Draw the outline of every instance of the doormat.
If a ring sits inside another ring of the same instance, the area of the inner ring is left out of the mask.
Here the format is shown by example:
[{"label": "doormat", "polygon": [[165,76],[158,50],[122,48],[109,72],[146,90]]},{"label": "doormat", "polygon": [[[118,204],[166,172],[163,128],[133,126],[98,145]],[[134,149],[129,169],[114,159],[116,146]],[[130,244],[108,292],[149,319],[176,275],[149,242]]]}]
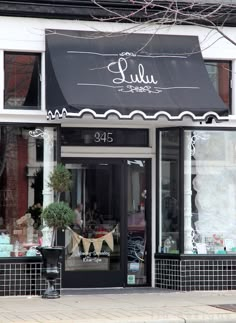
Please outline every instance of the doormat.
[{"label": "doormat", "polygon": [[232,312],[236,312],[236,304],[221,304],[217,305],[210,305],[210,306],[225,310],[231,311]]}]

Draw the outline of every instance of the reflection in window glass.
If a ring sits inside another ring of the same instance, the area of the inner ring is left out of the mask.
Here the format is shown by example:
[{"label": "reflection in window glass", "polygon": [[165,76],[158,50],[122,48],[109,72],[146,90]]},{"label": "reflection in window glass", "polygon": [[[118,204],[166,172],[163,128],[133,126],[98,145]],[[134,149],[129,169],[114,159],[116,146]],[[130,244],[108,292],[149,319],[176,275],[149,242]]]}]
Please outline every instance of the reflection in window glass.
[{"label": "reflection in window glass", "polygon": [[174,130],[162,131],[160,133],[160,145],[161,149],[160,164],[160,210],[159,245],[159,252],[170,253],[179,253],[179,181],[179,130]]},{"label": "reflection in window glass", "polygon": [[147,283],[147,254],[146,250],[147,236],[146,228],[147,206],[147,161],[143,160],[127,160],[128,170],[127,176],[128,182],[128,192],[127,196],[128,208],[128,248],[127,257],[128,255],[127,282],[128,285],[143,285]]},{"label": "reflection in window glass", "polygon": [[[42,139],[36,139],[36,161],[38,162],[42,162],[44,159],[44,143]],[[57,148],[56,143],[54,140],[54,161],[56,161],[56,150]]]},{"label": "reflection in window glass", "polygon": [[234,131],[201,131],[185,131],[185,150],[184,173],[184,201],[185,199],[184,211],[185,253],[212,254],[236,253],[236,240],[235,236],[236,226],[236,152],[236,135]]},{"label": "reflection in window glass", "polygon": [[4,99],[4,109],[40,109],[41,100],[40,81],[40,54],[33,54],[11,53],[5,53],[4,58],[4,72],[5,70],[4,79],[5,84]]},{"label": "reflection in window glass", "polygon": [[[0,126],[0,257],[29,256],[35,256],[36,252],[35,247],[41,243],[41,220],[40,216],[42,208],[43,198],[42,194],[43,188],[43,175],[44,167],[48,166],[43,162],[38,162],[36,158],[36,138],[29,135],[30,131],[34,130],[34,128],[7,126]],[[41,137],[42,144],[45,138]],[[44,129],[39,130],[43,133]],[[54,137],[56,138],[55,130]]]},{"label": "reflection in window glass", "polygon": [[67,167],[72,173],[73,186],[70,194],[66,194],[66,201],[71,205],[75,212],[76,216],[75,222],[71,230],[66,230],[65,267],[65,271],[116,271],[120,270],[120,227],[121,205],[121,178],[122,164],[115,162],[110,163],[103,161],[95,163],[86,162],[79,164],[68,164]]},{"label": "reflection in window glass", "polygon": [[205,64],[209,76],[213,84],[215,89],[225,104],[229,107],[230,107],[230,71],[231,69],[230,62],[210,61],[206,61]]}]

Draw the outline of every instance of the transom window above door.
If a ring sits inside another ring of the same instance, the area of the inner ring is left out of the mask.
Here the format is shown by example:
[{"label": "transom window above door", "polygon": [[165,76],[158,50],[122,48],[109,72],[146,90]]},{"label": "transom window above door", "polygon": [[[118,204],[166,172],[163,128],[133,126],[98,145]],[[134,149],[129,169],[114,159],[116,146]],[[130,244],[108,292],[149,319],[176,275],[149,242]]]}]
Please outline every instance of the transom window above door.
[{"label": "transom window above door", "polygon": [[5,72],[4,77],[4,108],[7,109],[36,110],[42,109],[41,108],[41,55],[37,53],[27,53],[5,52],[4,55],[4,68]]}]

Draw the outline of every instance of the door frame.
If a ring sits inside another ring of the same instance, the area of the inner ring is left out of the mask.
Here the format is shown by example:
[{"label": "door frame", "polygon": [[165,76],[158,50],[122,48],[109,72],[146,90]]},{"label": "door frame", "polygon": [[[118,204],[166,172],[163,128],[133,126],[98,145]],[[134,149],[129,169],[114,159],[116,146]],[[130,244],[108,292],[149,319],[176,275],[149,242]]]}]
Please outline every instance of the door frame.
[{"label": "door frame", "polygon": [[[88,162],[96,164],[99,162],[116,162],[122,165],[122,171],[123,173],[121,187],[123,187],[123,193],[121,197],[122,205],[121,204],[120,231],[120,275],[115,275],[116,271],[110,273],[112,274],[108,276],[106,271],[97,271],[94,273],[95,279],[88,280],[88,275],[89,271],[76,271],[74,276],[80,275],[81,279],[79,280],[85,283],[78,287],[74,287],[75,288],[84,288],[117,287],[133,287],[152,286],[152,224],[151,226],[152,218],[152,207],[151,203],[152,199],[152,173],[151,175],[152,167],[152,158],[136,156],[136,158],[127,156],[117,157],[81,157],[62,157],[61,162],[65,164],[77,164],[81,162]],[[147,273],[147,283],[144,285],[127,285],[127,274],[128,270],[127,266],[128,262],[127,237],[128,230],[127,219],[127,191],[128,189],[126,180],[127,178],[127,160],[132,159],[140,159],[148,161],[146,170],[147,178],[147,190],[151,193],[147,195],[147,203],[146,234],[148,238],[146,243],[147,257],[147,263],[146,267]],[[65,278],[65,257],[63,257],[62,270],[62,288],[73,288],[73,287],[73,282]],[[63,243],[66,241],[63,233],[58,233],[59,243]],[[102,279],[104,274],[106,275],[106,282]],[[94,283],[100,281],[102,284]]]}]

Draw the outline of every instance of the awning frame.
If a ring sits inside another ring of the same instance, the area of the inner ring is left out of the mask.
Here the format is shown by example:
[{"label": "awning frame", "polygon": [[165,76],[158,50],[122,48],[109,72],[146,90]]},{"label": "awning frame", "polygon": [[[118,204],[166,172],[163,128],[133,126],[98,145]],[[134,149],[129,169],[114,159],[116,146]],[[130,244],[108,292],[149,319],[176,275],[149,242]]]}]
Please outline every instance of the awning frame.
[{"label": "awning frame", "polygon": [[[210,118],[219,121],[228,121],[229,111],[214,89],[207,73],[201,53],[197,36],[150,35],[142,34],[115,34],[109,37],[104,33],[100,33],[85,31],[73,31],[51,30],[46,32],[46,96],[47,116],[48,120],[67,118],[82,118],[86,115],[90,115],[95,119],[107,119],[111,116],[115,116],[121,120],[131,120],[138,116],[145,120],[156,120],[160,117],[164,117],[171,121],[180,120],[187,117],[195,121],[205,121]],[[122,40],[121,45],[118,40]]]}]

